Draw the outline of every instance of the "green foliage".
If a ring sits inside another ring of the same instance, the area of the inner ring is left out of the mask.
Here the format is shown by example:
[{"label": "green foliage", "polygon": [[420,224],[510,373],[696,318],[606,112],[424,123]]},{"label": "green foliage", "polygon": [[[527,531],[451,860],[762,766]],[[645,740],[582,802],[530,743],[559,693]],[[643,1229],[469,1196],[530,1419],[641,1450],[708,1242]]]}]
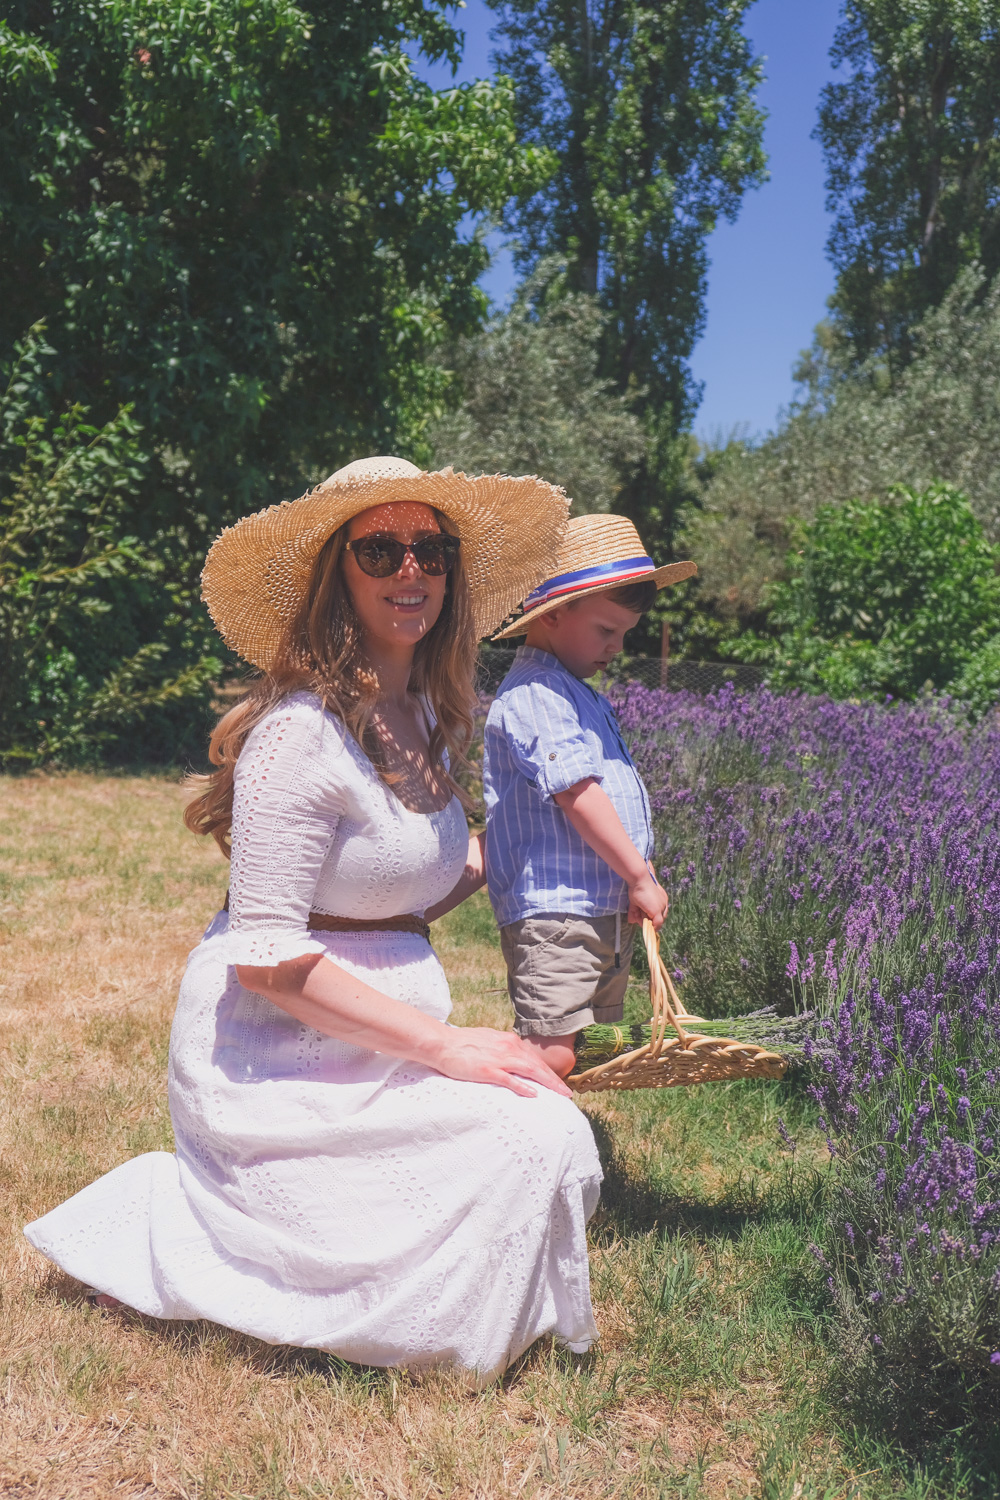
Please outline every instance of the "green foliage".
[{"label": "green foliage", "polygon": [[690,508],[678,547],[698,561],[700,594],[720,616],[759,625],[768,585],[782,578],[794,530],[822,505],[879,497],[898,482],[920,490],[942,479],[964,491],[991,542],[1000,540],[1000,280],[987,287],[980,269],[964,271],[943,301],[913,333],[914,356],[902,376],[890,387],[878,360],[845,376],[828,329],[820,328],[816,345],[799,369],[804,381],[802,397],[773,434],[757,447],[730,443],[705,483],[700,508]]},{"label": "green foliage", "polygon": [[777,639],[747,637],[739,642],[739,654],[769,664],[772,686],[796,687],[840,697],[882,695],[911,698],[927,685],[940,689],[948,686],[974,653],[993,637],[1000,612],[1000,578],[996,575],[998,552],[987,543],[966,498],[951,486],[940,484],[921,492],[900,488],[889,500],[822,507],[803,531],[803,546],[793,558],[790,578],[773,589],[771,623],[778,631]]},{"label": "green foliage", "polygon": [[543,152],[516,146],[510,84],[480,82],[435,93],[415,77],[405,47],[456,60],[458,41],[441,1],[225,0],[193,7],[180,0],[56,0],[46,7],[10,0],[0,31],[0,366],[25,328],[43,317],[60,358],[51,370],[48,404],[58,410],[85,403],[101,428],[129,403],[149,459],[135,530],[230,519],[295,490],[362,452],[404,450],[420,455],[424,418],[439,396],[442,376],[426,357],[438,339],[474,327],[485,306],[475,281],[486,260],[482,240],[457,233],[464,214],[498,209],[510,191],[534,186],[550,165]]},{"label": "green foliage", "polygon": [[0,402],[0,763],[12,767],[44,763],[79,764],[108,758],[171,760],[187,752],[200,755],[208,716],[208,683],[222,665],[206,648],[207,624],[191,592],[179,585],[181,537],[161,535],[153,547],[126,532],[128,517],[140,497],[148,466],[138,426],[127,407],[100,428],[88,422],[86,409],[74,404],[55,419],[32,408],[33,394],[49,375],[53,353],[36,327],[19,348],[13,376]]},{"label": "green foliage", "polygon": [[949,691],[957,699],[963,703],[972,717],[977,719],[1000,704],[1000,633],[993,636],[971,655],[950,685]]},{"label": "green foliage", "polygon": [[610,316],[603,342],[601,372],[632,400],[646,428],[647,457],[628,485],[624,508],[653,529],[671,525],[671,491],[683,456],[678,437],[697,401],[685,363],[704,322],[707,237],[720,217],[734,219],[744,191],[763,179],[762,116],[753,97],[762,72],[740,27],[749,0],[702,0],[698,5],[664,4],[651,0],[601,0],[583,7],[573,0],[494,0],[500,13],[498,66],[514,80],[520,140],[554,153],[558,169],[538,190],[520,192],[505,221],[519,237],[521,265],[527,269],[550,254],[567,258],[572,286],[600,297]]},{"label": "green foliage", "polygon": [[640,423],[622,398],[598,374],[599,345],[607,320],[594,296],[566,291],[562,274],[549,265],[524,281],[510,310],[492,320],[482,332],[460,341],[448,356],[461,392],[461,405],[434,424],[428,437],[436,462],[475,472],[535,473],[564,486],[577,513],[613,508],[624,477],[642,458],[645,447]]},{"label": "green foliage", "polygon": [[[628,636],[627,650],[634,655],[661,656],[665,626],[669,636],[668,653],[672,659],[695,659],[701,661],[730,661],[733,642],[743,628],[764,624],[764,614],[736,619],[731,612],[719,608],[711,592],[705,590],[700,575],[659,592],[655,602]],[[672,549],[675,558],[690,557],[684,532],[690,515],[700,512],[706,490],[723,463],[730,461],[733,451],[744,451],[740,438],[734,435],[715,444],[702,442],[689,433],[677,444],[678,464],[673,494],[678,504],[682,527]],[[668,560],[661,536],[643,524],[642,533],[648,532],[652,554],[658,563]]]},{"label": "green foliage", "polygon": [[839,276],[833,302],[837,325],[855,360],[881,355],[894,376],[912,355],[911,326],[940,301],[961,269],[977,258],[992,276],[1000,267],[1000,19],[993,0],[847,0],[831,56],[849,76],[824,88],[818,132],[827,160],[829,201],[836,215],[828,247]]}]

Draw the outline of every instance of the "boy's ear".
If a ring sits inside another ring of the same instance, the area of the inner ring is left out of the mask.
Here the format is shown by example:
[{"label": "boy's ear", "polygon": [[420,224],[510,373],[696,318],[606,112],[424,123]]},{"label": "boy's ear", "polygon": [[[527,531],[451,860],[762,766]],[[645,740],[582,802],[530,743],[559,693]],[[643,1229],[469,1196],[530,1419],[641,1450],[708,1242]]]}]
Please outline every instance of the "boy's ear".
[{"label": "boy's ear", "polygon": [[565,606],[557,606],[545,611],[537,617],[539,621],[549,627],[556,625]]}]

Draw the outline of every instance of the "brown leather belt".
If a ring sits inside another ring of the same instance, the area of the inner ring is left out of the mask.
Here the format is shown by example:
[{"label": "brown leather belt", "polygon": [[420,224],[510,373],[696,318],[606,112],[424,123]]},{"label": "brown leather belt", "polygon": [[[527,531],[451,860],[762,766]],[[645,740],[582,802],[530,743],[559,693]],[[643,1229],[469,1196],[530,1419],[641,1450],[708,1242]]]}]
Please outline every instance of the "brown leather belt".
[{"label": "brown leather belt", "polygon": [[[385,931],[414,933],[430,941],[430,928],[428,923],[414,914],[405,914],[393,917],[365,919],[337,916],[311,910],[308,917],[307,925],[310,930],[333,932],[348,932]],[[229,893],[227,889],[223,910],[229,911]]]},{"label": "brown leather belt", "polygon": [[308,927],[313,930],[333,932],[397,931],[417,934],[429,940],[430,936],[430,928],[428,923],[414,914],[406,914],[394,917],[367,919],[360,919],[335,916],[317,912],[309,912]]}]

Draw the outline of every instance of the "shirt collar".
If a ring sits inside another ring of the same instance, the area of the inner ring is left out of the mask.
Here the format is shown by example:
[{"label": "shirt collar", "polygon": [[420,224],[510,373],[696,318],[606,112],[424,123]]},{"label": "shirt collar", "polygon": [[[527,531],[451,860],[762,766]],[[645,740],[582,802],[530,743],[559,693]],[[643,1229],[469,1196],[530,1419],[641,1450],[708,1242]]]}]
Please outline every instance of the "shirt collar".
[{"label": "shirt collar", "polygon": [[602,695],[595,690],[588,681],[579,678],[567,669],[555,655],[543,649],[523,644],[516,649],[515,663],[526,661],[562,674],[579,687],[584,689],[594,697],[603,702]]},{"label": "shirt collar", "polygon": [[516,649],[516,660],[525,660],[533,661],[560,671],[566,671],[559,659],[553,654],[540,648],[530,646],[526,644],[521,644]]}]

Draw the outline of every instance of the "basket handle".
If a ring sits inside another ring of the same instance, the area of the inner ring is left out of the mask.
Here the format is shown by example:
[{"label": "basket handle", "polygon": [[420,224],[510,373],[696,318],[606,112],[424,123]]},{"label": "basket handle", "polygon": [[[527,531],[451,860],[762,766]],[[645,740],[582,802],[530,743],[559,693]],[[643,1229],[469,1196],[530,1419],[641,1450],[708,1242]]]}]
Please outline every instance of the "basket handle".
[{"label": "basket handle", "polygon": [[652,1018],[650,1051],[649,1055],[652,1060],[658,1059],[663,1046],[668,1023],[675,1030],[682,1045],[689,1047],[692,1039],[682,1026],[679,1017],[686,1014],[674,987],[660,953],[658,935],[650,918],[644,917],[642,923],[642,931],[649,966]]}]

